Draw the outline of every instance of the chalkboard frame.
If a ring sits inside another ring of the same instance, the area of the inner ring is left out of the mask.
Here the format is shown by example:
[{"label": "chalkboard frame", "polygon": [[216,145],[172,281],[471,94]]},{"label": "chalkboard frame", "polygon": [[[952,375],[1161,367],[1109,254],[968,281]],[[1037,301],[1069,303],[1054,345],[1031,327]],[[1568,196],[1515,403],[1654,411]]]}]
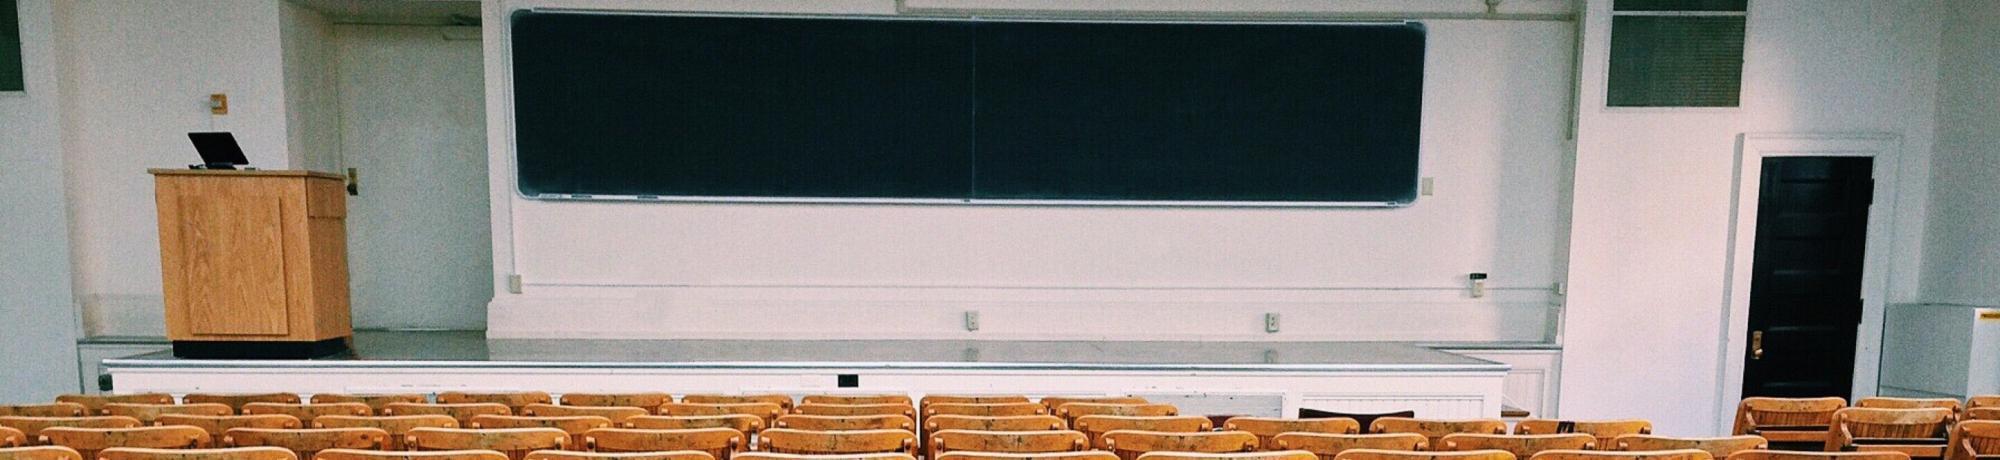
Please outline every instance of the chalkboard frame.
[{"label": "chalkboard frame", "polygon": [[[746,204],[869,205],[1044,207],[1124,207],[1145,208],[1168,207],[1204,208],[1403,208],[1413,206],[1420,196],[1424,144],[1419,137],[1407,201],[1270,201],[1067,199],[848,197],[791,197],[680,195],[622,195],[571,193],[527,193],[521,189],[520,171],[513,170],[511,191],[518,197],[530,200],[556,202],[596,202]],[[1361,26],[1410,26],[1423,31],[1425,24],[1415,20],[1326,20],[1270,18],[1189,18],[1063,17],[952,16],[790,13],[744,13],[543,8],[524,8],[512,11],[510,16],[536,13],[586,14],[723,18],[843,19],[897,21],[1114,23],[1119,24],[1217,24]],[[518,131],[514,114],[514,89],[511,76],[506,92],[509,99],[508,120],[512,131]],[[508,148],[516,169],[520,163],[518,145],[511,135]],[[511,33],[503,53],[509,56],[508,64],[510,75],[514,67]],[[1420,117],[1417,133],[1423,132]]]}]

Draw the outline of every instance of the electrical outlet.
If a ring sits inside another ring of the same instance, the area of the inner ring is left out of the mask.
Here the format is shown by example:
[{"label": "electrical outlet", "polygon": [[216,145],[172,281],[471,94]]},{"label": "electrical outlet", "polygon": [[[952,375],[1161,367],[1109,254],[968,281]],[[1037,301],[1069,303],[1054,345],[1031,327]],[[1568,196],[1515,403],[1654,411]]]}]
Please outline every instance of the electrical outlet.
[{"label": "electrical outlet", "polygon": [[1279,320],[1279,314],[1275,313],[1266,313],[1264,319],[1265,329],[1267,333],[1276,333],[1280,331]]},{"label": "electrical outlet", "polygon": [[507,277],[507,289],[509,293],[516,294],[522,294],[522,284],[523,286],[522,276],[518,274],[509,274]]},{"label": "electrical outlet", "polygon": [[964,314],[964,328],[968,331],[978,331],[980,327],[979,320],[979,311],[966,311]]},{"label": "electrical outlet", "polygon": [[1420,196],[1434,196],[1435,183],[1434,178],[1430,177],[1424,177],[1420,179]]},{"label": "electrical outlet", "polygon": [[225,115],[229,113],[228,102],[228,98],[226,94],[217,93],[209,95],[209,103],[208,105],[212,115]]}]

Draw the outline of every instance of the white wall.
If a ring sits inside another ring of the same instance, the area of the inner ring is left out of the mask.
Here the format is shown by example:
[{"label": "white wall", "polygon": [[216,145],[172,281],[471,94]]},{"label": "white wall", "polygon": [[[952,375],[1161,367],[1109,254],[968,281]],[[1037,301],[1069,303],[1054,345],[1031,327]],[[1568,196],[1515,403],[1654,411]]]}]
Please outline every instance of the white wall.
[{"label": "white wall", "polygon": [[360,195],[349,197],[348,233],[353,316],[357,328],[483,329],[486,318],[485,304],[493,298],[490,222],[488,211],[482,54],[476,28],[452,28],[475,39],[446,40],[444,27],[412,26],[335,25],[332,44],[339,76],[338,104],[344,165],[360,169]]},{"label": "white wall", "polygon": [[1890,303],[1915,299],[1922,242],[1936,92],[1939,27],[1943,14],[1938,2],[1827,1],[1819,2],[1754,1],[1749,12],[1742,107],[1737,109],[1650,110],[1605,108],[1603,91],[1609,39],[1609,0],[1592,0],[1585,19],[1576,170],[1570,246],[1569,302],[1566,308],[1561,404],[1564,418],[1647,418],[1664,434],[1713,434],[1729,429],[1721,423],[1724,387],[1741,383],[1722,381],[1725,337],[1724,284],[1737,135],[1747,132],[1887,132],[1903,136],[1898,159],[1903,177],[1892,222],[1898,230],[1888,273]]},{"label": "white wall", "polygon": [[0,278],[0,346],[0,394],[0,403],[46,402],[58,394],[77,391],[76,318],[72,303],[68,224],[64,215],[63,161],[60,136],[59,89],[55,12],[47,0],[22,0],[17,7],[21,30],[25,92],[0,92],[0,166],[0,217],[0,261],[7,261],[8,273]]},{"label": "white wall", "polygon": [[1948,0],[1947,4],[1939,94],[1937,141],[1931,217],[1926,248],[1923,301],[1993,306],[2000,304],[2000,250],[2000,202],[2000,45],[2000,2],[1981,0]]},{"label": "white wall", "polygon": [[[1419,340],[1543,340],[1563,240],[1561,221],[1572,24],[1558,21],[1430,21],[1421,174],[1437,178],[1437,193],[1406,209],[1331,209],[1325,210],[592,203],[529,201],[514,193],[505,11],[529,3],[507,2],[488,7],[487,67],[497,280],[503,293],[506,273],[522,275],[524,294],[498,294],[489,310],[491,336],[696,337],[843,336],[990,338],[1167,338]],[[619,5],[651,9],[893,13],[893,1],[825,4],[630,1]],[[1469,299],[1463,286],[1470,272],[1490,272],[1497,296]],[[984,323],[977,334],[960,330],[961,312],[979,309]],[[1264,334],[1263,313],[1283,313],[1284,333]],[[1287,8],[1326,12],[1334,6],[1276,2]]]},{"label": "white wall", "polygon": [[332,48],[334,35],[331,22],[322,14],[287,1],[278,1],[284,84],[288,160],[292,168],[334,172],[342,172],[339,106],[336,100],[336,81]]},{"label": "white wall", "polygon": [[[152,181],[145,168],[180,167],[200,161],[184,134],[190,131],[225,130],[234,132],[253,166],[276,170],[290,166],[278,2],[266,0],[208,0],[177,2],[133,2],[114,0],[84,0],[65,3],[64,54],[69,59],[62,77],[69,86],[63,105],[64,139],[76,289],[88,335],[164,335],[161,277]],[[210,93],[228,93],[231,113],[212,117],[205,104]]]}]

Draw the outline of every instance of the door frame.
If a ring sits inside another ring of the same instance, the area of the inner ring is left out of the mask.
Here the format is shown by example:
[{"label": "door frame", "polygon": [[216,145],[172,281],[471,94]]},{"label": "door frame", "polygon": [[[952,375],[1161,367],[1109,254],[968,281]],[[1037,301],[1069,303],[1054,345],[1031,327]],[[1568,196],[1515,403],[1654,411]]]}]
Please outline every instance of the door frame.
[{"label": "door frame", "polygon": [[1874,396],[1879,382],[1880,350],[1895,228],[1894,223],[1900,171],[1897,151],[1901,137],[1891,133],[1747,133],[1739,136],[1728,253],[1725,270],[1724,343],[1717,413],[1723,427],[1732,426],[1737,403],[1742,398],[1745,364],[1743,349],[1747,347],[1751,281],[1762,174],[1762,159],[1781,157],[1863,157],[1872,159],[1873,192],[1867,220],[1862,278],[1862,319],[1857,332],[1852,397]]}]

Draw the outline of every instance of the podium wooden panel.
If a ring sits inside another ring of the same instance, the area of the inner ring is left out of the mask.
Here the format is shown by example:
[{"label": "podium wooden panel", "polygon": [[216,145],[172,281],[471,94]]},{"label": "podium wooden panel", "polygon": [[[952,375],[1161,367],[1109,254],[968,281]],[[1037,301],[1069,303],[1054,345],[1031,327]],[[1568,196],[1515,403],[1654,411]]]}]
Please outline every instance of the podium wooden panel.
[{"label": "podium wooden panel", "polygon": [[221,358],[288,358],[324,355],[345,350],[351,331],[345,226],[345,190],[342,176],[308,171],[248,171],[153,169],[156,189],[168,336],[177,356]]}]

